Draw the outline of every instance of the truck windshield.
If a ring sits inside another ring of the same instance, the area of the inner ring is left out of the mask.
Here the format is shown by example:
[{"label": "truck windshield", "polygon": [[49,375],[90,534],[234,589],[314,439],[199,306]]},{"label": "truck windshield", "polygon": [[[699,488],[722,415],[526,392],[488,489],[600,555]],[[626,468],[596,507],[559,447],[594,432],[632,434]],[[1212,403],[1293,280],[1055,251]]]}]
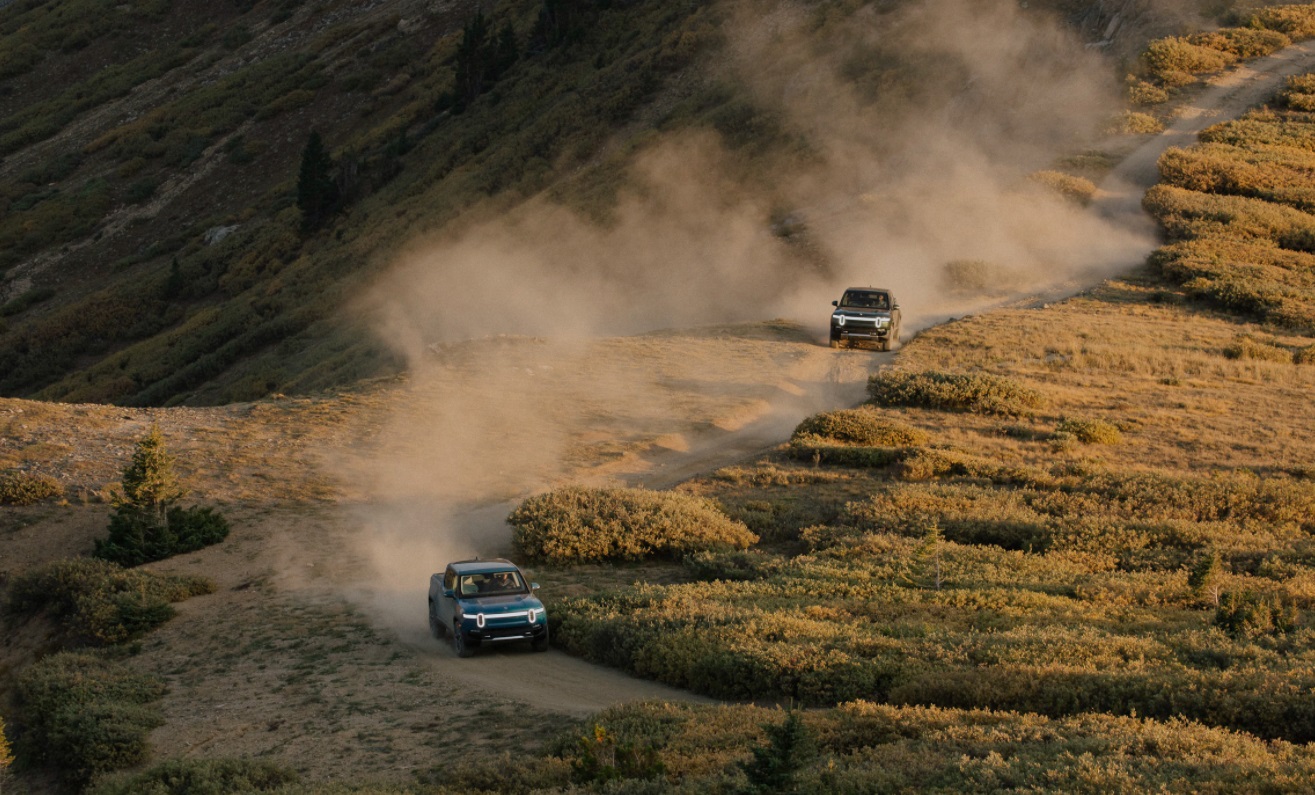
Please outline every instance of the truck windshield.
[{"label": "truck windshield", "polygon": [[889,308],[889,299],[887,293],[874,291],[847,291],[841,301],[841,306],[860,308],[885,310]]},{"label": "truck windshield", "polygon": [[480,596],[522,593],[526,591],[523,581],[517,571],[500,571],[481,574],[464,575],[460,577],[460,596]]}]

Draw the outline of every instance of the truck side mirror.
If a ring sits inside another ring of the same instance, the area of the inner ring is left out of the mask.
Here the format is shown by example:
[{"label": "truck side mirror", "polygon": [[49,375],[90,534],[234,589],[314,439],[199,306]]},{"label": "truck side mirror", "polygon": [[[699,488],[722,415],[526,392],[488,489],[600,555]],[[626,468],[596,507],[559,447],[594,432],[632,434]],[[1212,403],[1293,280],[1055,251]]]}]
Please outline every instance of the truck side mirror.
[{"label": "truck side mirror", "polygon": [[833,301],[831,302],[833,307],[838,307],[838,301]]},{"label": "truck side mirror", "polygon": [[538,583],[531,583],[530,587],[532,591],[537,591],[540,587]]}]

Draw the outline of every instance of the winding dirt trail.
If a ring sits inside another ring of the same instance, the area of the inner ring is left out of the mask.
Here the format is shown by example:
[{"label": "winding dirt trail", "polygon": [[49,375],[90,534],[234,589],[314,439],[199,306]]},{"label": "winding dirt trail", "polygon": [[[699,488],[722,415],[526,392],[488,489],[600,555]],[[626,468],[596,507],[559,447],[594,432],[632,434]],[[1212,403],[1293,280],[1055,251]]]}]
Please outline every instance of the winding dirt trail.
[{"label": "winding dirt trail", "polygon": [[[760,455],[784,441],[799,421],[815,411],[855,405],[863,400],[866,377],[894,356],[831,351],[798,336],[776,339],[773,345],[790,349],[778,377],[763,378],[763,362],[753,358],[751,368],[735,367],[735,356],[705,350],[706,362],[692,364],[690,347],[649,337],[637,345],[657,361],[683,359],[682,367],[702,367],[702,379],[668,375],[682,382],[681,389],[706,389],[727,399],[694,415],[681,413],[678,397],[655,398],[657,390],[608,375],[615,368],[622,372],[636,351],[615,339],[609,343],[626,349],[620,360],[590,354],[556,361],[550,367],[570,373],[577,384],[605,385],[598,399],[611,409],[560,414],[565,402],[578,409],[582,394],[557,388],[538,389],[534,399],[548,402],[534,411],[535,422],[553,424],[556,442],[570,446],[590,437],[590,427],[639,428],[638,439],[617,446],[626,449],[611,461],[588,455],[553,472],[534,472],[519,482],[518,491],[536,490],[561,481],[599,485],[620,484],[667,488],[698,474]],[[422,654],[439,677],[467,689],[568,715],[587,715],[617,703],[643,699],[685,700],[704,703],[706,699],[554,652],[538,655],[519,649],[490,650],[471,660],[458,660],[448,644],[431,638],[418,611],[395,627],[402,640]],[[1302,42],[1215,79],[1179,112],[1175,124],[1136,147],[1106,177],[1092,209],[1124,226],[1150,233],[1152,224],[1139,205],[1144,192],[1157,182],[1156,162],[1167,147],[1191,145],[1202,128],[1243,114],[1277,91],[1286,77],[1315,68],[1315,44]],[[464,507],[444,515],[450,537],[462,551],[495,556],[509,548],[510,530],[503,520],[518,499],[470,499],[466,489]],[[621,403],[653,403],[663,406],[656,417],[610,417]],[[1053,301],[1091,284],[1069,285],[1046,298]]]}]

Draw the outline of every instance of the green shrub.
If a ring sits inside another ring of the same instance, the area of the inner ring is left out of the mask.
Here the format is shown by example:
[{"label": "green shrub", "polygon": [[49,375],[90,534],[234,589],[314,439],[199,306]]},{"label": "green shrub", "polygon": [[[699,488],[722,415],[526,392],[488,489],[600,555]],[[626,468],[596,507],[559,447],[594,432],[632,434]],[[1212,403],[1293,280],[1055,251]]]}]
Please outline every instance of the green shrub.
[{"label": "green shrub", "polygon": [[24,669],[15,685],[16,724],[20,727],[16,752],[25,765],[54,769],[69,784],[83,785],[97,775],[138,764],[146,759],[149,730],[164,723],[157,710],[149,705],[164,693],[164,682],[153,676],[136,672],[126,665],[94,654],[63,652],[50,655]]},{"label": "green shrub", "polygon": [[1265,635],[1277,635],[1290,633],[1296,628],[1297,612],[1294,605],[1275,594],[1245,591],[1224,593],[1212,622],[1233,637],[1250,638]]},{"label": "green shrub", "polygon": [[836,443],[825,440],[804,437],[792,441],[786,449],[790,457],[801,462],[855,468],[879,468],[888,466],[901,460],[907,455],[907,448],[870,447]]},{"label": "green shrub", "polygon": [[162,576],[145,571],[127,570],[114,563],[83,558],[77,558],[48,564],[15,576],[10,584],[5,604],[6,613],[16,616],[31,615],[43,611],[62,626],[74,642],[101,645],[120,643],[142,635],[171,618],[174,613],[171,603],[214,591],[214,583],[202,577]]},{"label": "green shrub", "polygon": [[696,579],[706,580],[746,581],[762,579],[781,570],[785,562],[781,557],[759,550],[746,550],[729,552],[699,552],[685,558],[684,565]]},{"label": "green shrub", "polygon": [[1075,418],[1063,418],[1056,428],[1056,435],[1063,434],[1070,434],[1083,444],[1102,444],[1109,445],[1118,444],[1121,440],[1121,433],[1118,427],[1111,423],[1099,419]]},{"label": "green shrub", "polygon": [[656,556],[679,556],[705,550],[745,548],[759,539],[742,523],[731,520],[711,500],[682,494],[634,489],[592,489],[568,487],[526,499],[507,519],[514,528],[514,543],[527,557],[554,563],[569,563],[611,560],[636,560]]},{"label": "green shrub", "polygon": [[119,778],[109,778],[98,783],[88,791],[88,795],[226,795],[230,793],[272,792],[299,782],[299,776],[293,771],[281,768],[270,762],[245,759],[181,759],[167,761],[153,766],[143,772]]},{"label": "green shrub", "polygon": [[10,470],[0,473],[0,505],[19,506],[31,505],[46,500],[63,497],[63,487],[57,480],[47,475],[18,470]]},{"label": "green shrub", "polygon": [[871,447],[904,447],[926,445],[930,439],[926,432],[885,416],[870,407],[836,410],[814,415],[801,422],[794,431],[792,439],[802,441],[818,439]]},{"label": "green shrub", "polygon": [[174,457],[165,449],[163,437],[155,427],[137,443],[132,461],[123,472],[122,491],[110,520],[108,538],[96,540],[94,556],[126,566],[132,566],[198,550],[226,539],[230,529],[227,520],[211,508],[198,507],[182,508],[175,504],[186,492],[173,472]]},{"label": "green shrub", "polygon": [[198,550],[222,542],[231,531],[228,521],[212,508],[197,506],[183,508],[174,506],[170,508],[162,519],[153,511],[120,507],[111,515],[108,538],[95,541],[94,556],[127,567],[135,566]]},{"label": "green shrub", "polygon": [[869,378],[868,390],[872,403],[882,406],[907,406],[1008,415],[1023,415],[1044,404],[1041,394],[1008,378],[981,373],[969,374],[922,371],[883,370]]}]

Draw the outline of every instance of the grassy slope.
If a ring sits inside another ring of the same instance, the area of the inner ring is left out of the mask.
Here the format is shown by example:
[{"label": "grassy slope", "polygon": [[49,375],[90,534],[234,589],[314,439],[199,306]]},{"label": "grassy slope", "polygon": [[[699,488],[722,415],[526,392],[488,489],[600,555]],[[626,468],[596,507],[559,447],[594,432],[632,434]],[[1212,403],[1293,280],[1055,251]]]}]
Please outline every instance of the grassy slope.
[{"label": "grassy slope", "polygon": [[[0,337],[0,394],[136,405],[206,405],[323,388],[398,369],[399,364],[347,307],[353,297],[414,237],[506,209],[540,192],[604,217],[628,161],[657,131],[711,127],[755,158],[798,146],[736,86],[725,83],[698,59],[721,39],[720,4],[591,3],[579,34],[556,46],[525,52],[541,1],[508,0],[486,9],[495,25],[511,24],[524,51],[512,68],[460,115],[450,109],[455,53],[474,3],[438,6],[406,0],[371,6],[340,1],[260,0],[219,4],[180,0],[126,4],[103,0],[62,0],[56,3],[14,2],[0,13]],[[353,203],[318,234],[302,238],[294,191],[301,148],[312,128],[321,131],[334,154],[359,165]],[[888,64],[890,73],[856,75],[871,91],[918,94],[916,70]],[[1094,37],[1104,27],[1108,11],[1055,1],[1054,8]],[[1161,19],[1122,26],[1119,47],[1138,42]],[[833,26],[865,3],[820,13]],[[211,245],[206,232],[230,227],[230,237]]]},{"label": "grassy slope", "polygon": [[[713,38],[706,9],[643,3],[588,14],[582,37],[527,55],[459,116],[446,108],[453,81],[453,56],[471,7],[435,12],[401,3],[370,12],[351,4],[250,3],[199,12],[183,1],[132,13],[131,23],[87,30],[88,41],[5,69],[9,110],[0,138],[6,156],[0,198],[8,210],[0,227],[8,292],[0,334],[0,390],[50,399],[148,404],[220,402],[341,383],[397,366],[354,321],[339,314],[345,301],[395,250],[419,232],[437,228],[495,196],[504,208],[593,157],[610,129],[624,124]],[[355,201],[324,233],[302,240],[293,192],[301,145],[310,129],[320,129],[340,159],[346,151],[360,165]],[[23,52],[29,38],[49,50],[61,16],[106,13],[95,0],[52,5],[17,3],[5,10],[3,52]],[[540,4],[526,1],[499,5],[493,22],[511,24],[524,48]],[[87,63],[133,50],[136,38],[175,41],[86,79]],[[236,227],[224,242],[207,245],[204,232],[223,225]],[[47,79],[61,88],[41,105]]]},{"label": "grassy slope", "polygon": [[[935,448],[917,467],[859,470],[796,464],[786,456],[719,473],[688,488],[717,496],[770,539],[760,556],[746,560],[705,560],[691,575],[750,574],[748,584],[682,585],[555,607],[583,625],[591,604],[623,604],[612,639],[627,633],[626,620],[653,616],[678,642],[644,652],[649,674],[677,676],[693,650],[723,643],[738,668],[718,686],[735,687],[757,675],[786,696],[808,697],[821,688],[869,683],[858,666],[830,665],[843,655],[880,660],[883,692],[898,701],[1039,709],[1053,718],[971,710],[857,704],[808,714],[806,721],[829,752],[801,776],[816,791],[875,787],[1136,790],[1164,786],[1226,791],[1264,784],[1299,791],[1309,780],[1312,761],[1307,748],[1187,722],[1146,720],[1159,709],[1180,715],[1204,698],[1226,699],[1206,710],[1209,722],[1297,740],[1309,725],[1303,693],[1287,689],[1308,676],[1311,631],[1234,638],[1210,626],[1208,596],[1189,594],[1183,566],[1204,548],[1219,548],[1227,565],[1226,588],[1270,591],[1292,599],[1307,614],[1312,596],[1306,537],[1312,430],[1306,408],[1312,374],[1299,360],[1311,342],[1293,325],[1264,325],[1199,304],[1216,299],[1194,276],[1181,285],[1146,272],[1058,305],[1003,310],[945,326],[918,338],[903,352],[902,368],[957,372],[984,369],[1036,388],[1046,401],[1031,417],[1007,418],[909,408],[889,410],[931,434]],[[780,720],[773,711],[745,706],[705,709],[649,707],[614,710],[597,718],[624,740],[652,746],[692,792],[742,784],[734,763],[762,740],[759,724]],[[576,749],[565,741],[556,754],[443,775],[448,784],[492,784],[509,792],[566,782]],[[1121,444],[1091,448],[1052,434],[1063,417],[1105,419],[1124,429]],[[313,400],[289,406],[266,405],[290,439],[298,436],[297,411],[334,411]],[[936,516],[949,539],[919,553],[926,516]],[[256,440],[276,448],[254,416],[254,438],[233,440],[246,456]],[[864,511],[873,498],[896,500],[908,513]],[[669,632],[692,614],[704,626],[694,634]],[[1140,718],[1068,714],[1091,706]],[[22,419],[10,416],[10,435],[22,437]],[[901,517],[892,528],[878,523],[887,514]],[[889,631],[870,629],[877,616]]]},{"label": "grassy slope", "polygon": [[[1312,759],[1306,745],[1315,735],[1308,690],[1315,681],[1313,545],[1315,427],[1309,414],[1311,333],[1305,238],[1298,233],[1310,216],[1289,213],[1309,196],[1309,179],[1282,179],[1304,167],[1315,126],[1301,107],[1301,77],[1272,109],[1206,131],[1202,145],[1168,155],[1162,165],[1166,182],[1146,199],[1171,241],[1145,269],[1058,304],[1006,308],[931,329],[903,349],[898,370],[999,375],[1042,395],[1041,407],[1017,416],[949,412],[909,405],[879,411],[931,434],[929,446],[897,452],[895,465],[855,469],[796,460],[789,449],[754,465],[725,470],[684,487],[718,499],[766,540],[757,553],[709,557],[690,565],[691,584],[644,587],[558,605],[559,639],[576,652],[708,693],[823,705],[853,697],[911,706],[854,706],[808,714],[806,721],[823,740],[856,713],[881,715],[879,737],[822,754],[799,775],[809,792],[852,786],[939,788],[1155,789],[1302,791]],[[605,717],[625,741],[652,744],[668,760],[705,746],[709,721],[745,732],[780,716],[737,706],[704,713],[678,709],[656,728],[650,710],[619,710]],[[1059,429],[1066,418],[1120,429],[1116,444],[1086,444]],[[1213,590],[1189,585],[1189,571],[1214,552],[1223,562]],[[694,787],[726,785],[737,777],[713,763]],[[1052,716],[1023,719],[1012,712],[945,712],[944,708],[1014,710]],[[1258,198],[1255,184],[1286,186]],[[1250,734],[1280,742],[1255,746]],[[1244,174],[1252,180],[1200,177]]]}]

